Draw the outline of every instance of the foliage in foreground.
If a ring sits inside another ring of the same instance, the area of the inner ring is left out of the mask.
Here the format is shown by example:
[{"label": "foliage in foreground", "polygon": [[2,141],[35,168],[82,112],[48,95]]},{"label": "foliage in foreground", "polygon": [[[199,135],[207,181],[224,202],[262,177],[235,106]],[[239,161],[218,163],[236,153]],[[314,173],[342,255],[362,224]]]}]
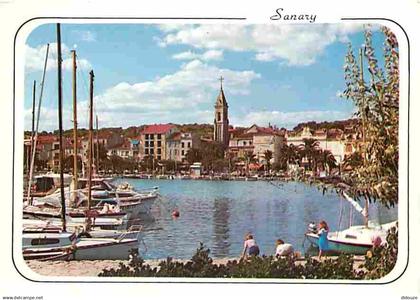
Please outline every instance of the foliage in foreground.
[{"label": "foliage in foreground", "polygon": [[[382,30],[384,38],[383,56],[384,68],[380,67],[374,51],[372,40],[372,33],[369,29],[365,33],[365,45],[362,58],[357,59],[350,44],[346,58],[345,71],[346,89],[343,94],[345,98],[353,102],[357,108],[356,117],[362,120],[362,126],[358,127],[360,136],[363,141],[359,146],[357,152],[363,159],[361,164],[357,164],[349,175],[343,179],[351,186],[351,194],[356,198],[366,198],[370,200],[378,200],[386,206],[393,206],[398,203],[398,169],[399,147],[398,135],[399,119],[399,50],[396,36],[385,26]],[[363,61],[367,61],[367,69],[369,73],[365,77],[361,66]]]},{"label": "foliage in foreground", "polygon": [[159,267],[152,267],[144,262],[142,258],[134,256],[128,265],[121,263],[117,269],[104,269],[98,276],[105,277],[152,277],[227,278],[276,278],[299,279],[374,279],[382,277],[391,271],[396,263],[398,238],[397,231],[393,228],[387,238],[387,245],[374,249],[368,254],[364,265],[357,269],[353,268],[354,261],[352,256],[342,255],[335,259],[327,258],[320,261],[310,258],[306,258],[304,263],[298,263],[291,257],[276,258],[272,256],[253,257],[248,260],[235,260],[229,261],[225,264],[215,264],[209,255],[210,251],[201,244],[191,259],[186,262],[175,261],[169,257],[159,263]]},{"label": "foliage in foreground", "polygon": [[390,229],[390,230],[387,236],[387,243],[383,246],[372,249],[371,253],[367,252],[366,259],[364,266],[368,271],[364,279],[377,279],[382,277],[386,275],[391,272],[395,265],[397,260],[398,252],[398,230],[394,227]]}]

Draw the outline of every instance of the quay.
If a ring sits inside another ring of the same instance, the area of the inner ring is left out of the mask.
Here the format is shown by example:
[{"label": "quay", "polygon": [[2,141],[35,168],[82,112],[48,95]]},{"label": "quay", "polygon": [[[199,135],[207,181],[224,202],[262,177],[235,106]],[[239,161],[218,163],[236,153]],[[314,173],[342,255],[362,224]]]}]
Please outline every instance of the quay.
[{"label": "quay", "polygon": [[[29,268],[40,275],[47,276],[73,276],[78,277],[82,276],[95,277],[104,269],[118,268],[120,263],[128,264],[128,260],[112,260],[72,261],[45,261],[31,260],[26,262]],[[353,266],[354,270],[363,270],[362,266],[365,260],[365,256],[354,256],[354,261]],[[236,258],[214,258],[213,263],[218,265],[223,264],[227,264],[228,261],[239,260],[237,256]],[[158,260],[145,260],[145,264],[149,265],[153,268],[158,266],[162,259]],[[303,258],[294,260],[296,265],[304,265],[307,261]],[[187,259],[174,259],[174,261],[187,263]],[[329,259],[336,259],[336,256],[330,256],[327,258],[322,258],[322,260]],[[312,259],[318,259],[315,255]]]}]

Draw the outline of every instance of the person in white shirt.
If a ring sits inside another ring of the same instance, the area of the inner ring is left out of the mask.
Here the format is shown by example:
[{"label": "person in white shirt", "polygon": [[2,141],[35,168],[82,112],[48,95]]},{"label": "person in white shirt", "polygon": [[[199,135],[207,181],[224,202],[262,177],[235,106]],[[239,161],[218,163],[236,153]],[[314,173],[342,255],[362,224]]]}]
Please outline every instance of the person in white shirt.
[{"label": "person in white shirt", "polygon": [[258,256],[260,251],[258,246],[252,235],[253,234],[247,234],[245,237],[244,247],[243,250],[241,258],[243,258],[247,255],[246,254],[249,256]]},{"label": "person in white shirt", "polygon": [[293,255],[294,251],[294,249],[292,245],[287,243],[284,243],[284,241],[280,239],[279,238],[276,242],[276,253],[275,255],[276,257],[287,256]]}]

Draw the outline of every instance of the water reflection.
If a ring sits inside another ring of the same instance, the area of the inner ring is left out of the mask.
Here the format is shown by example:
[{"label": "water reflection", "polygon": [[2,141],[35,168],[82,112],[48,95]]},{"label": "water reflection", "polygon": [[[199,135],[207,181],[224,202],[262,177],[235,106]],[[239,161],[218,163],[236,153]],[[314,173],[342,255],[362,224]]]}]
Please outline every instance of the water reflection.
[{"label": "water reflection", "polygon": [[[350,213],[352,206],[346,201],[342,201],[337,193],[328,193],[324,195],[315,187],[291,181],[280,186],[274,186],[266,182],[231,182],[175,180],[125,180],[138,189],[154,186],[159,186],[162,200],[156,202],[152,210],[155,221],[144,224],[148,231],[144,237],[148,250],[144,257],[149,259],[164,258],[168,256],[179,258],[191,258],[201,241],[210,249],[212,257],[237,257],[241,253],[244,235],[248,232],[252,232],[261,249],[261,253],[270,255],[274,253],[276,239],[280,238],[292,244],[296,250],[304,252],[302,245],[308,222],[317,222],[324,219],[328,222],[331,231],[347,228],[352,219],[352,225],[363,224],[363,217],[357,212]],[[370,219],[385,223],[396,220],[398,208],[389,210],[377,204],[370,204]],[[176,207],[180,212],[180,217],[175,220],[171,217],[171,211]]]},{"label": "water reflection", "polygon": [[230,208],[229,205],[229,198],[220,198],[214,200],[213,213],[213,241],[212,254],[216,257],[227,257],[230,255],[229,228]]}]

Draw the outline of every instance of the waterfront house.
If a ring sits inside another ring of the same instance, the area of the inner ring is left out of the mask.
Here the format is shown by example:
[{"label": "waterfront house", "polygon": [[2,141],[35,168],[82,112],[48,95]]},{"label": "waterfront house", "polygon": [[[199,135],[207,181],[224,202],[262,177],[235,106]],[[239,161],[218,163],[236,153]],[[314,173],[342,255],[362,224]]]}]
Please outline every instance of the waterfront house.
[{"label": "waterfront house", "polygon": [[185,163],[186,159],[186,155],[190,149],[199,147],[200,141],[199,137],[195,134],[187,132],[188,133],[180,132],[176,132],[167,137],[166,143],[166,152],[168,160],[172,160]]},{"label": "waterfront house", "polygon": [[346,156],[352,154],[356,150],[357,144],[357,139],[356,134],[353,128],[348,127],[343,130],[336,128],[328,129],[323,129],[313,130],[308,127],[303,127],[302,129],[296,132],[294,131],[289,131],[286,138],[287,140],[287,145],[291,145],[298,146],[304,144],[304,139],[313,139],[317,141],[319,145],[319,149],[324,150],[328,150],[332,153],[338,164],[341,164]]},{"label": "waterfront house", "polygon": [[169,155],[167,153],[166,148],[166,142],[170,135],[174,133],[179,131],[175,125],[171,124],[156,124],[152,125],[149,125],[144,128],[141,133],[141,142],[143,146],[142,157],[148,156],[152,156],[155,160],[168,160]]}]

